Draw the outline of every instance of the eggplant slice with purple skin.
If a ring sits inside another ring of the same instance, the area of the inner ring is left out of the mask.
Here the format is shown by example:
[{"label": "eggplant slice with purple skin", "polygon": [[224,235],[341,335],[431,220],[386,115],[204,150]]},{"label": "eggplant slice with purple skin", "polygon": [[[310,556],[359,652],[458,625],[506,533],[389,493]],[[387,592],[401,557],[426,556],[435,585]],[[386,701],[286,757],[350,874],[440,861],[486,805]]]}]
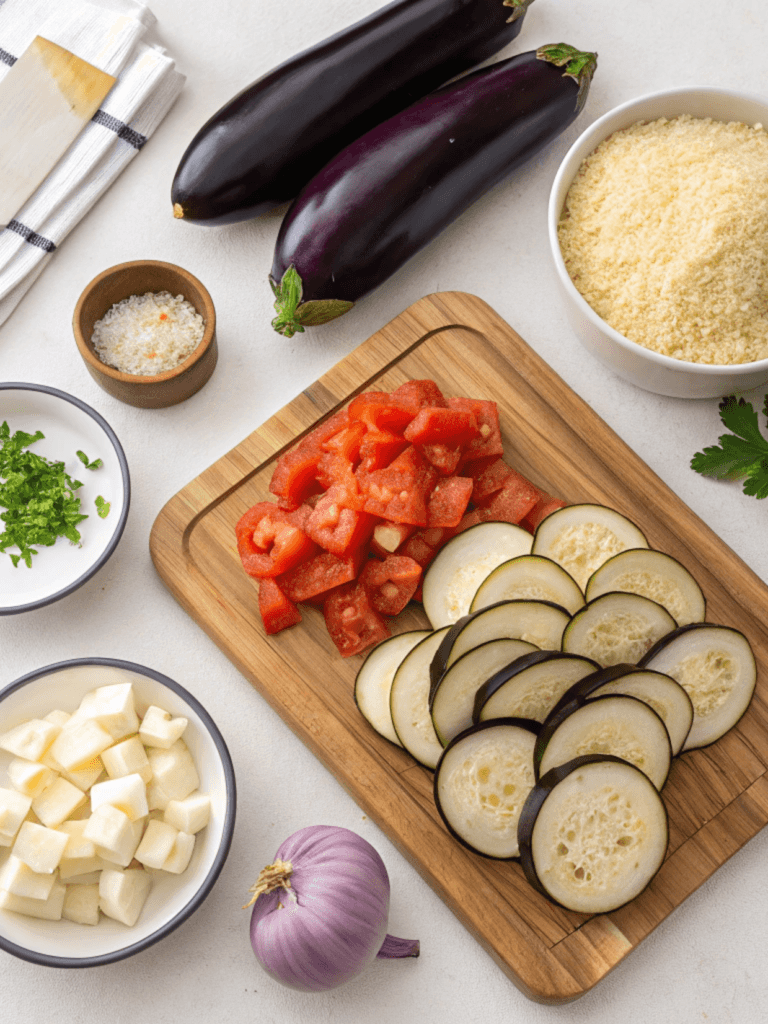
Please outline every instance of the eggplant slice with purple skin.
[{"label": "eggplant slice with purple skin", "polygon": [[522,868],[529,882],[548,899],[571,910],[587,914],[614,911],[636,897],[647,886],[663,862],[668,843],[668,819],[664,802],[644,772],[612,755],[586,755],[555,768],[540,778],[527,798],[518,823],[518,838]]},{"label": "eggplant slice with purple skin", "polygon": [[337,153],[356,138],[446,82],[498,52],[518,35],[531,0],[398,0],[293,57],[245,88],[211,117],[196,134],[181,159],[172,184],[171,195],[175,217],[203,225],[220,225],[249,219],[294,198],[303,186]]},{"label": "eggplant slice with purple skin", "polygon": [[273,329],[288,337],[308,326],[323,324],[347,312],[357,300],[379,286],[476,200],[569,127],[583,107],[596,66],[596,55],[560,43],[516,56],[470,74],[438,90],[367,132],[336,155],[303,189],[285,215],[277,240],[270,280],[276,299]]}]

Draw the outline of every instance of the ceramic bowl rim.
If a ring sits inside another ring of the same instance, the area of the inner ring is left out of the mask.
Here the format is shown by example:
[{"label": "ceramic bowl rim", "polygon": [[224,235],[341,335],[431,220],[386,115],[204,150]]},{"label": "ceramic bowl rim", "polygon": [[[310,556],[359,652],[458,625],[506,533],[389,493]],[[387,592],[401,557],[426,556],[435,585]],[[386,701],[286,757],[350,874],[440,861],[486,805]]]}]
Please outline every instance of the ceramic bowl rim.
[{"label": "ceramic bowl rim", "polygon": [[78,968],[99,966],[120,961],[146,949],[171,933],[193,914],[206,899],[222,870],[231,846],[236,816],[236,787],[234,769],[230,754],[223,737],[211,716],[197,699],[180,684],[155,669],[129,661],[95,656],[60,661],[28,672],[0,690],[0,704],[13,693],[43,676],[78,666],[107,666],[129,671],[148,677],[172,690],[194,710],[204,724],[216,748],[223,769],[227,800],[220,844],[208,873],[190,900],[179,912],[150,934],[132,944],[105,954],[83,957],[65,957],[33,951],[8,940],[0,932],[0,948],[23,960],[43,966],[62,968]]},{"label": "ceramic bowl rim", "polygon": [[575,140],[562,159],[550,190],[547,214],[550,248],[558,278],[569,299],[589,322],[627,353],[644,358],[657,367],[697,376],[719,378],[725,381],[733,377],[735,383],[746,374],[764,370],[768,374],[768,358],[735,364],[707,364],[678,359],[656,352],[628,339],[605,321],[585,300],[574,284],[566,268],[559,243],[557,230],[562,204],[556,204],[556,198],[566,178],[570,189],[583,157],[576,164],[576,152],[582,148],[588,139],[591,143],[590,153],[615,130],[605,131],[605,125],[619,115],[651,102],[695,95],[705,98],[714,95],[737,100],[757,103],[768,108],[768,101],[759,94],[712,86],[682,86],[643,94],[611,108],[588,126]]},{"label": "ceramic bowl rim", "polygon": [[[140,388],[167,382],[181,376],[200,360],[210,348],[215,336],[216,320],[215,308],[209,291],[196,276],[181,266],[165,261],[140,259],[120,263],[107,268],[95,276],[83,289],[75,306],[72,323],[76,344],[82,357],[94,370],[121,383],[135,385]],[[203,337],[198,345],[186,359],[171,369],[155,375],[143,375],[126,373],[108,365],[96,356],[86,341],[81,328],[82,308],[87,298],[100,283],[116,272],[138,266],[171,269],[193,284],[204,298],[208,310]]]},{"label": "ceramic bowl rim", "polygon": [[103,552],[81,576],[53,594],[22,605],[9,608],[0,607],[0,616],[20,613],[44,607],[67,596],[85,583],[108,561],[121,539],[127,520],[131,498],[130,475],[127,460],[122,446],[113,429],[100,413],[82,400],[61,390],[48,385],[26,382],[0,382],[0,391],[11,390],[27,390],[49,394],[66,401],[75,406],[93,418],[104,431],[113,447],[120,467],[124,493],[124,502],[117,525],[109,542]]}]

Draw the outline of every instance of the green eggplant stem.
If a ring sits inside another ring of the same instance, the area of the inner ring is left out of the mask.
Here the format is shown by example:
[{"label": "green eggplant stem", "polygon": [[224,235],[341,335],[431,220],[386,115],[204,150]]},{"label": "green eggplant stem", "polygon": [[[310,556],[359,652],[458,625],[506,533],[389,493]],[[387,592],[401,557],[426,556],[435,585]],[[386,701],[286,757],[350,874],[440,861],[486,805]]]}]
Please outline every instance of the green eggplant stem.
[{"label": "green eggplant stem", "polygon": [[524,15],[534,0],[503,0],[502,5],[513,9],[512,13],[507,20],[507,23],[512,23]]},{"label": "green eggplant stem", "polygon": [[578,86],[578,90],[576,106],[577,114],[583,108],[592,79],[597,66],[597,53],[581,51],[567,44],[559,43],[546,45],[538,48],[536,52],[537,58],[548,62],[558,67],[565,67],[563,77],[572,77]]},{"label": "green eggplant stem", "polygon": [[278,315],[272,321],[273,328],[285,337],[291,338],[296,333],[303,333],[306,326],[319,326],[344,314],[355,304],[350,301],[333,299],[311,300],[303,303],[303,284],[300,276],[292,263],[285,272],[279,284],[270,276],[270,283],[276,299],[274,307]]}]

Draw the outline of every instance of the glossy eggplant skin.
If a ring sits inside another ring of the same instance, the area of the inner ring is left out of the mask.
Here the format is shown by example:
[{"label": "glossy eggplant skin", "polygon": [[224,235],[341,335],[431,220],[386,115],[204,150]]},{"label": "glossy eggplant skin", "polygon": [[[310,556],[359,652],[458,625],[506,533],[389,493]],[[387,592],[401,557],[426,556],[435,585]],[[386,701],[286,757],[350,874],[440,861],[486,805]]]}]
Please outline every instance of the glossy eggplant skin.
[{"label": "glossy eggplant skin", "polygon": [[[557,66],[540,55],[557,47],[544,47],[478,70],[435,92],[365,134],[342,151],[307,184],[287,212],[278,235],[270,281],[277,297],[275,329],[289,336],[306,325],[328,322],[383,282],[482,195],[555,138],[575,119],[585,99],[596,56],[574,51],[586,68],[585,76],[572,77],[564,60]],[[284,302],[292,277],[289,268],[296,272],[299,304],[294,316]]]},{"label": "glossy eggplant skin", "polygon": [[283,63],[236,95],[201,128],[183,155],[170,189],[175,216],[208,226],[249,219],[291,199],[332,156],[362,134],[458,74],[474,66],[500,50],[519,34],[530,0],[396,0],[366,18]]}]

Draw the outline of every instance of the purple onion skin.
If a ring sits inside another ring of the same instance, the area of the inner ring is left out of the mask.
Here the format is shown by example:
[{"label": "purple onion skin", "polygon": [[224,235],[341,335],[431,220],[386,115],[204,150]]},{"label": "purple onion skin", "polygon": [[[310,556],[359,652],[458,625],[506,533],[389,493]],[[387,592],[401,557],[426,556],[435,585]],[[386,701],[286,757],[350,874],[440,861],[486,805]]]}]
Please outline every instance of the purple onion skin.
[{"label": "purple onion skin", "polygon": [[236,95],[200,129],[185,152],[173,179],[171,201],[181,207],[183,219],[208,226],[248,219],[295,197],[299,190],[336,153],[354,139],[456,75],[476,65],[504,47],[520,33],[529,1],[505,6],[502,0],[398,0],[285,62]]},{"label": "purple onion skin", "polygon": [[386,932],[390,889],[387,871],[378,853],[368,842],[349,830],[333,826],[311,826],[295,833],[280,846],[275,859],[292,863],[291,889],[280,888],[259,896],[254,905],[250,925],[250,934],[253,950],[262,967],[274,979],[294,989],[316,992],[334,988],[352,979],[380,955],[387,958],[418,955],[418,944],[388,936]]},{"label": "purple onion skin", "polygon": [[[353,303],[381,284],[481,196],[527,159],[531,158],[573,122],[585,100],[588,81],[581,87],[559,67],[531,51],[473,72],[431,94],[366,133],[341,151],[305,186],[287,212],[278,235],[270,278],[273,288],[280,285],[286,271],[293,266],[302,282],[302,303],[335,301]],[[274,328],[289,336],[294,326],[285,331],[279,317]]]}]

